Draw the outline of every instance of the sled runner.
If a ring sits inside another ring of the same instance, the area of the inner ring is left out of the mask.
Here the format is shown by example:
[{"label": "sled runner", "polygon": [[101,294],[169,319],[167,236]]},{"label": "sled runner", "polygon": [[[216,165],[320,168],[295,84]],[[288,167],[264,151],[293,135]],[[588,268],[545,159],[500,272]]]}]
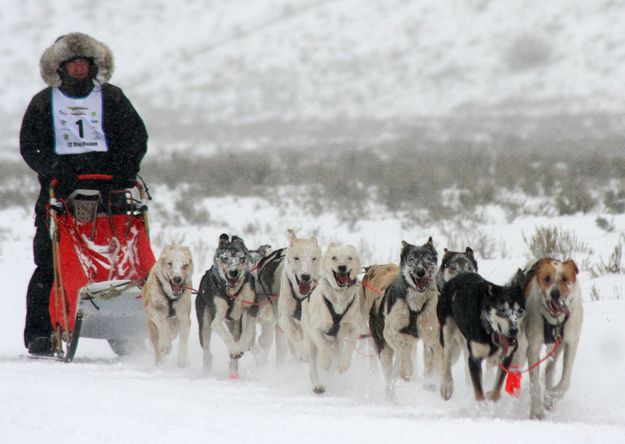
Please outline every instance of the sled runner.
[{"label": "sled runner", "polygon": [[78,176],[76,189],[64,198],[57,197],[57,188],[62,185],[55,179],[50,186],[49,219],[53,250],[54,282],[50,297],[49,310],[53,329],[54,357],[65,362],[72,362],[80,337],[106,339],[115,353],[119,355],[127,354],[143,344],[147,331],[140,289],[155,260],[149,241],[148,232],[147,207],[145,203],[145,187],[137,181],[133,188],[115,189],[112,176],[95,174]]}]

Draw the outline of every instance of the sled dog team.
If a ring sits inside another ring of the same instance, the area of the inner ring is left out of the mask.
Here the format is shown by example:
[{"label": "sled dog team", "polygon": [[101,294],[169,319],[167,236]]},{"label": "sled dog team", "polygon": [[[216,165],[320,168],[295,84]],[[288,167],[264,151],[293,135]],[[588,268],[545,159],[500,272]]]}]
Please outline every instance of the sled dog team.
[{"label": "sled dog team", "polygon": [[[439,382],[441,397],[450,400],[454,389],[451,368],[464,354],[476,401],[499,400],[505,377],[530,372],[530,418],[543,418],[546,410],[552,410],[569,387],[583,316],[577,265],[572,260],[540,259],[517,271],[508,285],[502,286],[489,282],[478,274],[478,265],[471,248],[458,252],[445,250],[440,266],[432,238],[419,247],[403,241],[399,264],[372,265],[364,268],[362,280],[358,278],[362,268],[358,252],[353,246],[330,244],[323,254],[316,238],[298,238],[294,230],[288,230],[288,247],[273,251],[267,244],[254,251],[248,250],[240,237],[221,234],[211,267],[202,277],[195,301],[204,369],[210,370],[213,362],[210,346],[212,332],[221,337],[229,353],[230,378],[237,378],[239,357],[250,350],[258,362],[265,362],[274,342],[277,361],[290,357],[309,364],[313,392],[324,393],[333,371],[344,372],[349,368],[358,340],[370,336],[383,370],[388,395],[392,395],[398,377],[406,381],[412,379],[416,343],[421,340],[423,348],[425,388],[434,390]],[[142,289],[150,341],[153,347],[156,365],[171,351],[173,340],[178,336],[177,365],[187,366],[191,305],[193,262],[189,248],[170,244],[162,252]],[[494,387],[485,394],[482,380],[482,360],[496,368]],[[562,374],[558,384],[554,383],[555,363],[563,355]],[[539,376],[540,364],[546,360],[544,395]]]}]

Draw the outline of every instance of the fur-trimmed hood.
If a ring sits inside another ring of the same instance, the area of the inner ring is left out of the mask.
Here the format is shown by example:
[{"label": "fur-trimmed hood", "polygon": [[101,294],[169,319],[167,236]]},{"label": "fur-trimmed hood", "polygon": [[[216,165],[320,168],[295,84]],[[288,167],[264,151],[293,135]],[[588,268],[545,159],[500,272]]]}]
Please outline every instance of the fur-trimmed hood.
[{"label": "fur-trimmed hood", "polygon": [[113,55],[109,47],[86,34],[75,32],[61,36],[57,39],[54,44],[45,50],[40,60],[40,72],[44,82],[50,86],[57,87],[61,85],[61,79],[57,71],[62,63],[67,60],[77,56],[81,56],[92,59],[98,69],[97,75],[95,79],[99,84],[107,83],[111,78],[114,68]]}]

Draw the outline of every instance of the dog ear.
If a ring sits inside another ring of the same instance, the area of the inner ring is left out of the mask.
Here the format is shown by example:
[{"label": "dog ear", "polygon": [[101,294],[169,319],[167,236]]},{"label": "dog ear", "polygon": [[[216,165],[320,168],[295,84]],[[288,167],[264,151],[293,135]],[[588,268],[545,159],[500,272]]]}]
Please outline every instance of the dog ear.
[{"label": "dog ear", "polygon": [[563,266],[566,267],[570,268],[575,274],[579,274],[579,270],[575,262],[571,259],[569,259],[563,263]]},{"label": "dog ear", "polygon": [[246,255],[248,250],[244,243],[243,239],[238,236],[234,235],[231,239],[231,242],[234,243],[239,244],[245,251],[246,253]]},{"label": "dog ear", "polygon": [[466,247],[465,252],[466,254],[472,258],[474,257],[474,252],[470,247]]},{"label": "dog ear", "polygon": [[430,236],[426,244],[427,244],[433,248],[433,240],[431,236]]},{"label": "dog ear", "polygon": [[219,247],[223,247],[225,245],[229,242],[229,237],[227,234],[223,233],[222,233],[219,238]]},{"label": "dog ear", "polygon": [[295,231],[292,229],[290,228],[286,231],[288,231],[289,241],[289,246],[293,246],[297,238]]}]

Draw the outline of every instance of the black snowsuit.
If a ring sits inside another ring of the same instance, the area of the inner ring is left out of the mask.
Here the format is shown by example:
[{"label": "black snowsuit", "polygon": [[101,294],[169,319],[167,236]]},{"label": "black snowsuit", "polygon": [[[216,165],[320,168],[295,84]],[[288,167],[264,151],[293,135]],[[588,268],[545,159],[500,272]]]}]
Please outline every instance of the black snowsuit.
[{"label": "black snowsuit", "polygon": [[[75,177],[80,174],[100,173],[112,175],[121,186],[133,183],[139,170],[141,161],[147,150],[147,132],[142,120],[121,89],[106,82],[102,87],[103,115],[103,127],[108,147],[108,152],[92,152],[69,155],[59,155],[55,153],[55,145],[52,110],[52,87],[46,88],[34,96],[29,105],[23,118],[20,136],[20,152],[27,164],[37,173],[41,189],[35,208],[35,220],[36,232],[33,244],[35,268],[28,287],[26,320],[24,334],[24,340],[27,347],[32,339],[42,336],[49,336],[52,328],[48,310],[49,298],[53,280],[52,247],[48,229],[46,209],[50,183],[53,178],[59,179],[61,185],[66,185],[66,192],[73,186]],[[61,86],[60,90],[65,94],[75,97],[84,97],[91,92],[92,86],[76,94],[74,90]]]}]

